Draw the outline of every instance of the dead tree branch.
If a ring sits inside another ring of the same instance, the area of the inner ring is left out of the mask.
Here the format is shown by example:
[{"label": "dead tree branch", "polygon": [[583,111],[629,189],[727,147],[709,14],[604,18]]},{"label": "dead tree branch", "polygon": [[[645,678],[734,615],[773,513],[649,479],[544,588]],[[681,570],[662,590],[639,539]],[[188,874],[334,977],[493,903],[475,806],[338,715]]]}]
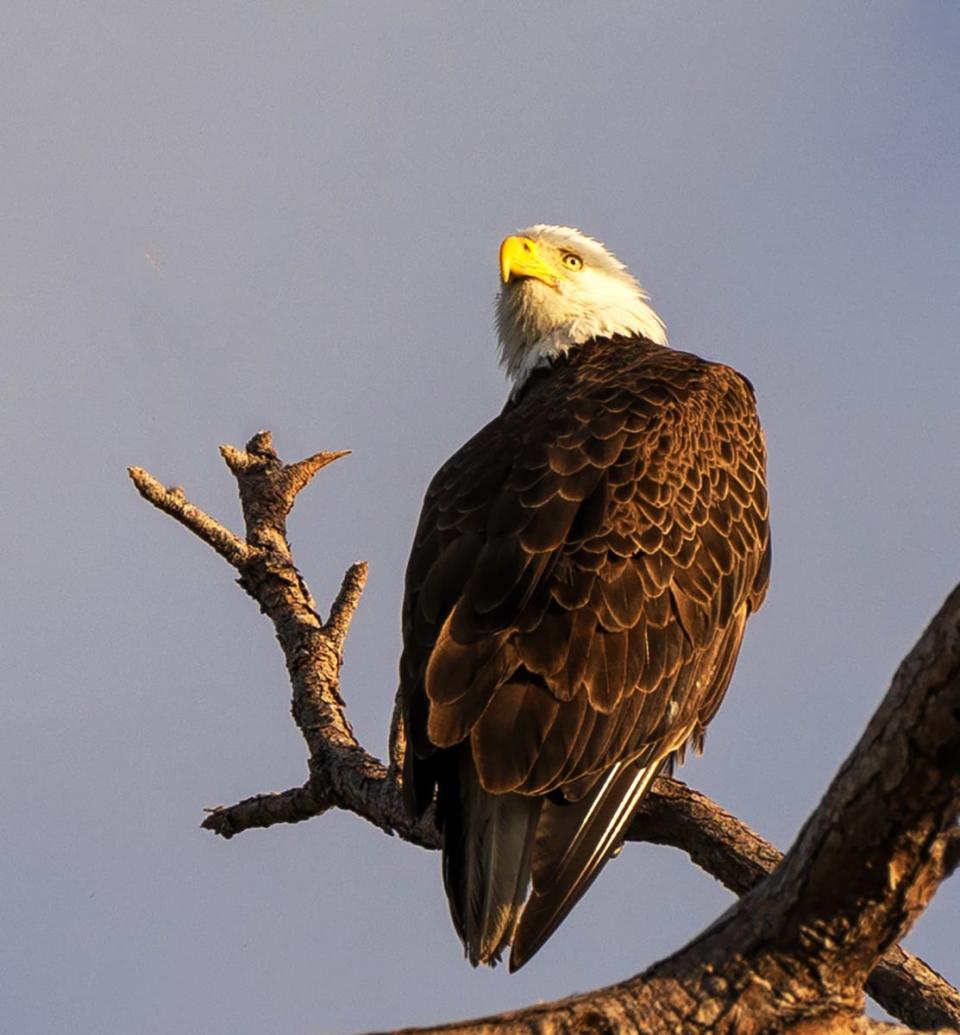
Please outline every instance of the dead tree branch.
[{"label": "dead tree branch", "polygon": [[141,468],[130,468],[129,475],[143,497],[178,520],[215,549],[239,574],[238,582],[273,622],[291,680],[293,717],[307,744],[310,776],[304,786],[276,795],[260,795],[228,808],[214,809],[202,825],[228,838],[247,827],[303,820],[335,806],[356,813],[390,834],[395,832],[407,840],[432,847],[437,843],[431,816],[415,824],[405,816],[398,784],[387,776],[387,768],[360,746],[347,719],[339,682],[345,637],[366,581],[367,567],[363,561],[350,566],[325,622],[294,563],[286,535],[286,520],[299,493],[319,469],[347,454],[340,452],[319,453],[295,464],[283,464],[273,449],[269,431],[254,435],[243,451],[231,446],[220,447],[225,461],[237,480],[246,529],[244,541],[189,502],[181,489],[167,489]]},{"label": "dead tree branch", "polygon": [[[781,853],[713,802],[676,780],[660,779],[633,824],[630,838],[675,846],[744,898],[683,951],[625,983],[569,1000],[442,1030],[463,1031],[499,1030],[522,1021],[525,1031],[572,1031],[620,1020],[646,1032],[788,1030],[783,1024],[820,1024],[815,1030],[878,1031],[862,1018],[862,988],[872,968],[868,990],[891,1013],[917,1028],[960,1027],[960,994],[937,974],[892,943],[908,929],[959,857],[956,816],[960,807],[960,591],[958,587],[899,670],[887,698],[781,866]],[[352,811],[385,831],[431,849],[439,845],[431,814],[414,824],[405,814],[395,772],[360,747],[347,718],[339,681],[344,642],[367,575],[363,562],[350,567],[324,622],[294,563],[286,535],[286,519],[298,494],[317,471],[345,453],[321,453],[285,466],[273,450],[269,432],[260,432],[241,450],[225,445],[220,451],[238,482],[246,533],[242,539],[189,502],[181,489],[167,489],[141,468],[130,468],[130,476],[143,497],[185,525],[238,570],[240,583],[271,619],[285,657],[293,691],[292,713],[309,749],[309,777],[303,786],[212,810],[202,825],[226,838],[247,829],[310,818],[335,807]],[[392,759],[402,751],[402,731],[394,722]]]}]

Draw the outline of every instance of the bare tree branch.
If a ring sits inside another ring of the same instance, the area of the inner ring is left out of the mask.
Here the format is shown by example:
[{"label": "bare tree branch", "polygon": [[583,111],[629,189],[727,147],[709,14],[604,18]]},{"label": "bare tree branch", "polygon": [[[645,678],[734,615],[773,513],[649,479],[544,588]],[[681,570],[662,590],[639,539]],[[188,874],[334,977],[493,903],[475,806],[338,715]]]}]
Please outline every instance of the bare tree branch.
[{"label": "bare tree branch", "polygon": [[[478,1032],[521,1022],[527,1031],[582,1030],[583,1023],[644,1018],[644,1031],[754,1031],[760,1016],[804,1024],[847,1023],[849,1031],[879,1030],[861,1017],[863,981],[883,950],[909,927],[960,856],[955,826],[960,784],[960,588],[901,667],[883,705],[780,869],[781,853],[709,799],[676,780],[660,778],[632,826],[630,838],[676,846],[737,893],[752,891],[688,948],[627,983],[562,1002],[442,1030]],[[191,529],[239,571],[239,582],[274,623],[292,681],[293,716],[308,745],[310,776],[304,786],[213,809],[202,825],[228,839],[244,829],[306,819],[335,807],[351,810],[386,831],[427,848],[439,846],[431,813],[413,824],[403,810],[395,765],[403,750],[402,724],[394,717],[390,770],[359,745],[347,718],[338,680],[345,638],[365,582],[366,564],[351,565],[325,622],[294,564],[286,536],[286,520],[298,493],[319,469],[345,453],[320,453],[289,466],[278,460],[268,432],[260,432],[241,450],[226,445],[220,450],[238,482],[246,530],[244,541],[187,501],[181,489],[167,489],[141,468],[129,470],[140,495]],[[890,1012],[913,1025],[960,1025],[960,994],[921,962],[894,946],[870,977],[869,990]]]},{"label": "bare tree branch", "polygon": [[245,830],[269,827],[279,823],[294,823],[324,814],[330,807],[315,797],[308,781],[304,786],[277,793],[266,793],[245,799],[231,806],[221,806],[211,807],[201,826],[227,839]]},{"label": "bare tree branch", "polygon": [[[296,464],[284,465],[275,454],[269,432],[259,432],[242,451],[226,444],[220,451],[237,479],[246,529],[245,543],[190,503],[179,490],[166,490],[150,475],[135,467],[129,473],[141,495],[185,524],[238,570],[240,583],[272,621],[285,657],[293,691],[292,713],[308,747],[310,777],[304,788],[281,795],[251,798],[230,809],[215,809],[202,824],[208,829],[231,836],[248,825],[261,826],[304,819],[334,806],[357,813],[383,830],[420,845],[435,847],[437,842],[432,813],[413,823],[404,811],[399,787],[381,762],[361,748],[347,719],[338,681],[344,641],[366,579],[367,566],[362,561],[350,567],[324,624],[314,601],[295,566],[286,537],[286,520],[298,494],[316,471],[346,453],[319,453]],[[224,535],[240,547],[226,550]]]}]

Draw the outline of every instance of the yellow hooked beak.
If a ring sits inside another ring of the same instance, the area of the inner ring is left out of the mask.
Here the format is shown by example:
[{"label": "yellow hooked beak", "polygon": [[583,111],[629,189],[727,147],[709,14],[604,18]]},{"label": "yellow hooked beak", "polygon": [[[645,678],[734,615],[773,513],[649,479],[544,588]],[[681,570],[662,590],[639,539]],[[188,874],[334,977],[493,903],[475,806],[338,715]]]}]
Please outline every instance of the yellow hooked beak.
[{"label": "yellow hooked beak", "polygon": [[556,287],[560,280],[560,273],[544,259],[536,242],[526,237],[513,235],[505,238],[500,246],[500,268],[502,281],[505,285],[512,279],[520,277],[529,277],[539,280],[551,287]]}]

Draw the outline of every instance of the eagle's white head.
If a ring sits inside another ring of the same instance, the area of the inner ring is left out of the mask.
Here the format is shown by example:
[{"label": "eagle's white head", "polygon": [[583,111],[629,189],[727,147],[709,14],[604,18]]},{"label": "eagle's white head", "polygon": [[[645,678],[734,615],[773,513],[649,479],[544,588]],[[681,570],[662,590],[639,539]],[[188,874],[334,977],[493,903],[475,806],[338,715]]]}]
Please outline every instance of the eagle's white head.
[{"label": "eagle's white head", "polygon": [[646,293],[622,263],[599,242],[570,227],[536,225],[505,238],[500,247],[501,290],[497,303],[497,321],[502,363],[517,389],[533,370],[594,337],[641,335],[659,344],[666,344],[665,325],[649,304]]}]

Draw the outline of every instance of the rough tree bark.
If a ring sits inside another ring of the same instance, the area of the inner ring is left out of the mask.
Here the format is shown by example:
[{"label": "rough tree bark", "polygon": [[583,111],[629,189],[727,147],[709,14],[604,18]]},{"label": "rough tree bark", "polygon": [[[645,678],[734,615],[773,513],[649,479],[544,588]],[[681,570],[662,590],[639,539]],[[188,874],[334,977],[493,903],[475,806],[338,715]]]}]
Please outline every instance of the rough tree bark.
[{"label": "rough tree bark", "polygon": [[[695,1032],[738,1033],[785,1032],[960,1031],[960,993],[925,964],[896,946],[960,859],[960,592],[958,585],[902,664],[883,703],[786,856],[706,797],[671,779],[660,778],[631,827],[630,838],[674,846],[743,897],[688,946],[626,982],[568,999],[498,1016],[426,1030],[454,1032]],[[318,470],[344,453],[321,453],[289,466],[278,460],[268,432],[260,432],[241,450],[225,445],[220,451],[238,483],[246,534],[239,537],[139,468],[129,469],[140,495],[187,526],[238,570],[240,583],[272,621],[287,663],[293,693],[292,714],[307,743],[310,775],[303,786],[211,810],[202,826],[228,839],[245,829],[312,818],[334,807],[351,811],[382,829],[428,849],[439,847],[431,813],[412,823],[402,808],[397,763],[403,752],[402,724],[394,711],[390,765],[364,751],[347,720],[339,679],[345,637],[365,583],[366,564],[350,567],[325,622],[296,568],[286,536],[286,520],[298,493]],[[876,1000],[911,1028],[882,1025],[863,1016],[865,986]]]}]

